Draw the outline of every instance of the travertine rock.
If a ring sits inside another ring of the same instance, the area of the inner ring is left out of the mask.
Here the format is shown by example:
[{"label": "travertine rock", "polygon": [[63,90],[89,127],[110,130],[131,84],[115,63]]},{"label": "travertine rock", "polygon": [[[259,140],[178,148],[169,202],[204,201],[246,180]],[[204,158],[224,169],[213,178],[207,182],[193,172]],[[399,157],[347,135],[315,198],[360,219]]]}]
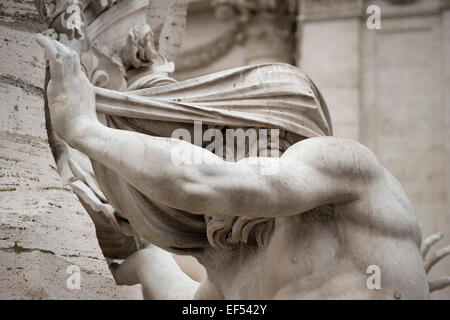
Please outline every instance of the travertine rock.
[{"label": "travertine rock", "polygon": [[[2,276],[0,280],[0,299],[102,299],[138,297],[135,292],[119,290],[112,277],[99,247],[92,222],[70,189],[61,183],[48,143],[43,111],[44,57],[31,35],[44,27],[38,23],[37,13],[33,1],[2,1],[0,23],[0,94],[2,101],[0,105],[0,270]],[[70,265],[77,265],[81,270],[81,289],[68,290],[66,282],[71,275],[66,272]]]}]

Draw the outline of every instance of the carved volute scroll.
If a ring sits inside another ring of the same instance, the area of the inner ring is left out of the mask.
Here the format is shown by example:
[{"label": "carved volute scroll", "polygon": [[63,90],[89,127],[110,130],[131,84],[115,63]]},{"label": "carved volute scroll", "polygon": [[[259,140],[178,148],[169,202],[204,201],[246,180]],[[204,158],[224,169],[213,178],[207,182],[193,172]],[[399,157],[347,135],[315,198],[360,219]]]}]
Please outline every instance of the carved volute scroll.
[{"label": "carved volute scroll", "polygon": [[66,34],[69,39],[82,39],[84,35],[82,29],[84,25],[82,17],[82,11],[84,4],[82,1],[74,0],[36,0],[35,2],[40,16],[43,21],[46,22],[49,27],[55,30],[57,34]]},{"label": "carved volute scroll", "polygon": [[78,52],[82,58],[83,69],[91,82],[97,86],[109,89],[124,91],[133,83],[152,74],[159,74],[166,78],[175,70],[172,62],[176,56],[183,40],[186,20],[187,1],[183,0],[158,1],[136,0],[37,0],[35,2],[41,18],[50,27],[45,33],[67,45]]}]

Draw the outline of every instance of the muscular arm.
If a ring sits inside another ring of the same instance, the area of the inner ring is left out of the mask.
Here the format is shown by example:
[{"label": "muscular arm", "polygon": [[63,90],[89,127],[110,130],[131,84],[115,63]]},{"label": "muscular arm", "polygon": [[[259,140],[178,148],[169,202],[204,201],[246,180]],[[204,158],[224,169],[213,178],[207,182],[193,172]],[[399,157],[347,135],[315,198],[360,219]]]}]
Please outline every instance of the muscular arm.
[{"label": "muscular arm", "polygon": [[[272,158],[247,159],[234,163],[224,161],[207,150],[176,139],[153,137],[142,134],[108,128],[99,122],[95,113],[95,97],[91,86],[80,70],[78,56],[60,44],[46,39],[39,39],[49,56],[52,80],[49,86],[49,104],[52,121],[58,134],[72,146],[111,169],[148,197],[168,206],[198,214],[213,214],[275,217],[297,214],[325,204],[350,201],[357,198],[365,185],[380,176],[381,169],[372,153],[356,142],[329,137],[309,139],[298,143],[287,150],[276,164],[278,169],[274,174],[262,174]],[[191,151],[204,161],[200,164],[189,164]],[[63,62],[58,63],[56,50]]]},{"label": "muscular arm", "polygon": [[[267,158],[248,159],[237,162],[226,162],[204,149],[176,139],[162,138],[108,128],[98,123],[90,123],[83,127],[84,134],[71,141],[73,146],[118,173],[131,184],[149,197],[172,207],[194,213],[203,214],[243,215],[250,216],[284,216],[297,214],[325,204],[349,201],[357,198],[363,185],[376,177],[376,168],[372,165],[375,161],[369,151],[357,143],[352,141],[333,138],[322,138],[310,139],[300,142],[288,149],[282,157],[276,160]],[[215,160],[217,164],[190,164],[186,155],[190,152],[200,154],[204,162]],[[276,171],[272,174],[263,174],[268,161],[275,161]]]}]

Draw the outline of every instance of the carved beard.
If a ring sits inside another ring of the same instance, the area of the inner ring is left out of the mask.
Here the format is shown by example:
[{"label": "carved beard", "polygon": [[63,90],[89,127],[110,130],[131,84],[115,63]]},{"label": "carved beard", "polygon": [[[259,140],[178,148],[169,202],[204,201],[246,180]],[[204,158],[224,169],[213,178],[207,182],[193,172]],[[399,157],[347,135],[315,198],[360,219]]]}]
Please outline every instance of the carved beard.
[{"label": "carved beard", "polygon": [[269,241],[274,226],[275,218],[235,217],[217,215],[219,216],[211,216],[205,215],[205,220],[207,223],[207,238],[212,247],[220,251],[231,251],[240,243],[251,245],[255,245],[259,247],[266,247]]},{"label": "carved beard", "polygon": [[[282,64],[263,64],[232,69],[209,75],[172,84],[122,93],[96,88],[97,111],[106,114],[108,118],[127,125],[120,129],[137,131],[143,133],[147,131],[138,123],[145,120],[178,122],[192,124],[196,121],[201,121],[205,124],[241,128],[257,127],[278,128],[302,138],[328,135],[332,135],[332,127],[326,103],[314,84],[295,67]],[[94,170],[105,195],[117,211],[124,215],[140,235],[155,244],[169,251],[185,253],[204,248],[209,244],[218,250],[232,250],[237,244],[244,243],[264,246],[268,243],[274,224],[274,218],[233,217],[193,215],[181,212],[158,211],[153,200],[150,201],[114,173],[99,165],[94,164]],[[280,141],[280,153],[287,149],[289,143]],[[130,122],[123,119],[137,119]],[[202,221],[193,219],[200,217]]]},{"label": "carved beard", "polygon": [[[212,247],[219,251],[233,251],[240,243],[260,247],[266,247],[268,243],[274,227],[275,222],[275,218],[255,217],[244,217],[217,215],[204,215],[206,223],[206,231],[208,241]],[[289,148],[290,144],[282,138],[280,138],[278,149],[280,156]],[[272,154],[273,149],[270,143],[270,139],[268,139],[268,155]],[[264,150],[258,150],[259,153]],[[221,129],[225,130],[226,128]]]}]

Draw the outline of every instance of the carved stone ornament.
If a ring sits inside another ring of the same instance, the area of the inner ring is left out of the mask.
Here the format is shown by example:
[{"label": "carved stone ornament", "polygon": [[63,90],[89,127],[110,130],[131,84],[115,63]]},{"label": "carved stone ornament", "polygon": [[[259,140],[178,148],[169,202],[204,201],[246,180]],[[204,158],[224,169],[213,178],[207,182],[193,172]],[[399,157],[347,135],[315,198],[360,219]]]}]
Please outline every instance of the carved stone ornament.
[{"label": "carved stone ornament", "polygon": [[165,58],[158,53],[155,43],[155,37],[149,25],[146,24],[139,27],[131,29],[128,36],[126,45],[122,48],[120,53],[125,67],[127,70],[131,67],[138,68],[156,63],[162,64],[164,62]]},{"label": "carved stone ornament", "polygon": [[55,30],[59,34],[66,34],[71,41],[73,38],[82,39],[84,35],[82,30],[84,23],[81,15],[82,15],[83,2],[76,0],[35,0],[36,5],[41,19],[47,23],[49,27]]},{"label": "carved stone ornament", "polygon": [[80,56],[82,68],[90,82],[96,86],[111,89],[122,91],[126,90],[127,84],[125,77],[126,73],[126,70],[119,55],[106,46],[103,46],[95,42],[91,47],[89,51],[82,52]]},{"label": "carved stone ornament", "polygon": [[[82,58],[83,69],[91,82],[97,86],[105,88],[123,91],[129,86],[135,83],[133,88],[136,89],[138,78],[140,87],[150,82],[141,80],[146,76],[153,79],[151,83],[155,83],[153,74],[158,74],[165,82],[170,81],[168,75],[174,71],[174,61],[183,40],[186,20],[186,12],[187,2],[179,0],[173,0],[164,2],[143,0],[130,0],[126,1],[116,0],[36,0],[36,5],[42,19],[50,28],[43,33],[54,39],[58,39],[79,53]],[[118,30],[122,34],[117,37],[115,33]],[[122,30],[129,30],[125,34]],[[65,36],[70,41],[64,40]]]}]

